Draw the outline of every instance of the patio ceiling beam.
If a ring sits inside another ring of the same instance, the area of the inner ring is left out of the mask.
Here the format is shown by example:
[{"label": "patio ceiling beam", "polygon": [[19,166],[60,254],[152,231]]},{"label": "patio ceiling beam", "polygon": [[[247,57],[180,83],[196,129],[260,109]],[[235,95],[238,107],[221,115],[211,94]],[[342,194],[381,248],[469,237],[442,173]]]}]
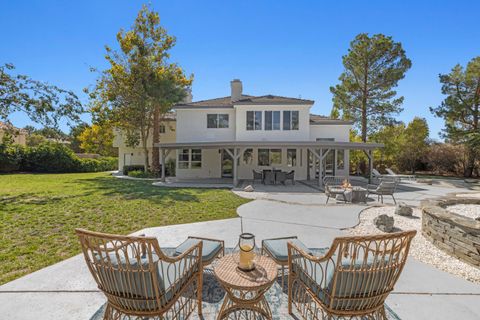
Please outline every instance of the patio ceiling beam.
[{"label": "patio ceiling beam", "polygon": [[332,141],[225,141],[221,142],[213,141],[207,142],[187,142],[165,143],[160,143],[156,144],[156,147],[167,149],[194,148],[212,149],[227,148],[231,149],[235,148],[276,147],[301,147],[319,149],[319,148],[330,149],[343,149],[366,150],[370,150],[384,147],[384,145],[379,143],[340,142]]}]

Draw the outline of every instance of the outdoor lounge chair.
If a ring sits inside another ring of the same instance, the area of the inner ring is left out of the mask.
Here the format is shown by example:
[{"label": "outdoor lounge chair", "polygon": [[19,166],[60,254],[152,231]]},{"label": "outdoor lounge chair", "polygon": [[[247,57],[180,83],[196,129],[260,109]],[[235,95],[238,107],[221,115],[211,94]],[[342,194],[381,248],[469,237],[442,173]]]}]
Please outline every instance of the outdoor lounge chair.
[{"label": "outdoor lounge chair", "polygon": [[152,237],[115,235],[93,232],[81,229],[76,230],[87,265],[100,290],[107,296],[107,305],[105,311],[104,319],[120,319],[126,316],[132,316],[140,318],[156,317],[161,318],[188,318],[197,306],[199,316],[202,312],[202,251],[203,241],[197,241],[190,247],[177,256],[168,256],[160,249],[157,238]]},{"label": "outdoor lounge chair", "polygon": [[388,174],[388,176],[390,176],[398,178],[398,180],[405,179],[411,180],[415,180],[416,179],[415,175],[410,175],[396,174],[392,169],[388,168],[386,168],[386,170]]},{"label": "outdoor lounge chair", "polygon": [[416,231],[367,236],[338,237],[334,240],[328,252],[323,256],[319,257],[310,255],[293,243],[288,243],[289,269],[288,294],[288,311],[292,315],[293,304],[303,319],[387,319],[384,307],[384,303],[389,294],[393,290],[406,262],[412,238],[416,235]]},{"label": "outdoor lounge chair", "polygon": [[396,181],[381,181],[379,185],[373,185],[371,184],[367,185],[367,199],[370,194],[378,195],[377,196],[377,201],[381,201],[382,205],[383,203],[383,195],[387,195],[391,196],[396,205],[396,201],[394,195],[397,183]]},{"label": "outdoor lounge chair", "polygon": [[263,174],[262,172],[258,172],[254,170],[252,170],[253,174],[253,184],[256,180],[260,180],[262,182],[260,183],[264,183]]}]

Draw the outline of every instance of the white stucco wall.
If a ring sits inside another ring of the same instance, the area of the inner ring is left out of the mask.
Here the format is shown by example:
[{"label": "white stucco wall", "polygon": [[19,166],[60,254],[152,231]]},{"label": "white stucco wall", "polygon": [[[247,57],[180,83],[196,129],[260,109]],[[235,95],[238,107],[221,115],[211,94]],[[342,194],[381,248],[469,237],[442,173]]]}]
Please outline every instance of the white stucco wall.
[{"label": "white stucco wall", "polygon": [[[181,109],[177,110],[177,131],[176,142],[196,142],[219,141],[231,141],[235,140],[235,131],[236,125],[235,110],[230,108],[220,109],[210,109],[197,110],[187,109]],[[229,128],[207,128],[207,114],[229,114]]]},{"label": "white stucco wall", "polygon": [[180,178],[221,178],[221,155],[217,149],[203,149],[202,152],[202,168],[186,169],[178,169],[178,156],[177,159],[177,163],[176,176]]},{"label": "white stucco wall", "polygon": [[349,142],[349,130],[351,129],[351,125],[328,125],[322,124],[320,125],[310,125],[310,132],[309,134],[310,140],[314,141],[318,138],[332,138],[336,141],[341,142]]},{"label": "white stucco wall", "polygon": [[[309,113],[310,105],[298,106],[287,105],[283,106],[269,106],[263,105],[259,106],[247,105],[237,105],[235,108],[237,121],[236,126],[236,141],[304,141],[309,139]],[[262,116],[262,130],[246,130],[246,117],[247,111],[280,111],[280,130],[265,130],[265,116],[263,112]],[[283,130],[283,111],[299,111],[299,130]]]},{"label": "white stucco wall", "polygon": [[[139,146],[135,147],[136,148],[127,147],[124,140],[125,138],[120,130],[114,130],[114,135],[113,146],[118,148],[118,158],[119,170],[121,170],[124,165],[143,165],[144,159],[143,149]],[[160,141],[167,143],[174,143],[176,140],[176,121],[165,121],[160,124],[165,125],[165,133],[160,133]],[[151,130],[147,143],[149,147],[149,159],[151,162],[152,156],[152,132]],[[166,160],[172,159],[176,159],[176,151],[172,150],[168,156]]]}]

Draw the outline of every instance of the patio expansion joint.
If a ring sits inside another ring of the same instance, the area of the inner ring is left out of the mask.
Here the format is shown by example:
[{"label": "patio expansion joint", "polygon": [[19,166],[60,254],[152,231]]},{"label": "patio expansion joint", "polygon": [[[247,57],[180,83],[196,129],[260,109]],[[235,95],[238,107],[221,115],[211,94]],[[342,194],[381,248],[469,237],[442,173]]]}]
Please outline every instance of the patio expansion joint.
[{"label": "patio expansion joint", "polygon": [[[296,223],[292,222],[288,222],[288,224],[302,226],[306,226],[316,228],[325,229],[336,230],[340,230],[349,229],[347,228],[339,228],[323,226],[314,225],[308,224]],[[255,218],[241,217],[241,219],[247,220],[251,220],[269,222],[273,222],[278,223],[280,222],[276,220],[266,219],[261,219]]]}]

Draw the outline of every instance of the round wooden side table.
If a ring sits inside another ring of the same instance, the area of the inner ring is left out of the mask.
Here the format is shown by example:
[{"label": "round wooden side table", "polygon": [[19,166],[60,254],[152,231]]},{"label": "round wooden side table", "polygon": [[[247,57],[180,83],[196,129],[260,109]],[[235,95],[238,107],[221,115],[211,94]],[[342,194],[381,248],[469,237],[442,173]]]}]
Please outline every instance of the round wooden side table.
[{"label": "round wooden side table", "polygon": [[[222,286],[226,290],[226,295],[219,313],[217,319],[227,319],[231,313],[244,312],[250,313],[250,316],[245,316],[246,319],[257,319],[259,316],[267,319],[272,319],[272,313],[264,295],[267,290],[272,286],[277,277],[278,269],[276,264],[271,258],[264,256],[257,256],[254,270],[247,272],[242,271],[237,268],[238,264],[233,254],[221,258],[214,267],[214,271],[215,275]],[[236,313],[235,319],[242,319]]]}]

